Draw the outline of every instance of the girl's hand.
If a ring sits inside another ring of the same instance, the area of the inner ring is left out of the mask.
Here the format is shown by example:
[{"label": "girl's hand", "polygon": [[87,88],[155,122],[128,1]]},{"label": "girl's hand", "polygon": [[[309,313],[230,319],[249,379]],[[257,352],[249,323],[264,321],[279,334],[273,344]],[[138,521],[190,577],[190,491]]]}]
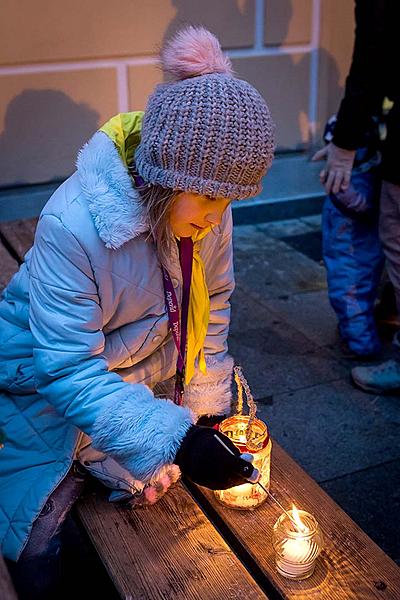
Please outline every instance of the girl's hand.
[{"label": "girl's hand", "polygon": [[258,472],[249,461],[242,458],[238,449],[228,437],[211,428],[193,425],[188,431],[182,442],[175,459],[183,474],[197,484],[213,490],[220,490],[243,484],[247,481],[256,481],[259,476]]},{"label": "girl's hand", "polygon": [[178,480],[180,476],[180,470],[178,466],[173,464],[169,464],[164,466],[158,476],[151,480],[146,485],[141,481],[135,479],[126,469],[122,467],[113,459],[105,454],[94,449],[91,444],[80,450],[78,459],[82,466],[93,476],[98,479],[106,486],[114,490],[110,493],[109,502],[120,502],[135,507],[141,507],[153,504],[159,500],[166,492],[170,486]]}]

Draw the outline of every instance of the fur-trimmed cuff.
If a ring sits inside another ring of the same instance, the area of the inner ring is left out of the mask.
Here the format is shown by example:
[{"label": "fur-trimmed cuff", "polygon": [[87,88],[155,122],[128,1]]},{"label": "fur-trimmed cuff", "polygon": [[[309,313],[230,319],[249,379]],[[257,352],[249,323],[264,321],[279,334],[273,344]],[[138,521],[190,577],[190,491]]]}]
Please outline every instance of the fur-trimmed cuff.
[{"label": "fur-trimmed cuff", "polygon": [[233,358],[226,354],[222,360],[215,356],[211,355],[206,357],[207,371],[207,375],[203,374],[198,370],[192,379],[189,385],[185,388],[184,401],[185,406],[189,408],[199,417],[203,415],[218,415],[229,414],[231,410],[231,401],[232,395],[231,388],[232,372],[234,363]]},{"label": "fur-trimmed cuff", "polygon": [[164,466],[172,463],[180,444],[189,428],[195,421],[195,417],[188,408],[178,406],[169,400],[161,399],[156,399],[150,389],[142,384],[131,384],[128,395],[117,399],[115,403],[107,408],[95,421],[92,432],[92,443],[93,447],[109,455],[125,468],[136,478],[146,483],[151,479],[158,476]]}]

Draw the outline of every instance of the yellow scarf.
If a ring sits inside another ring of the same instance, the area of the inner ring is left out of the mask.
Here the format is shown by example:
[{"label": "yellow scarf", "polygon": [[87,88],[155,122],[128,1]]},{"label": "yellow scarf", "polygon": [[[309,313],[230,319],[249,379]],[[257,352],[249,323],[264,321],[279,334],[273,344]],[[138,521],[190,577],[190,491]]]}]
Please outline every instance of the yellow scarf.
[{"label": "yellow scarf", "polygon": [[189,384],[195,372],[195,363],[197,356],[200,371],[205,375],[207,372],[204,351],[204,341],[207,334],[209,320],[210,306],[210,302],[208,290],[206,282],[204,264],[199,252],[199,241],[205,237],[210,231],[211,227],[192,235],[193,243],[193,258],[187,329],[187,343],[185,373],[185,385]]},{"label": "yellow scarf", "polygon": [[[198,242],[208,234],[211,227],[192,236],[193,242],[193,258],[187,329],[187,341],[185,375],[185,385],[189,384],[195,372],[195,364],[197,357],[200,371],[206,375],[206,365],[204,353],[204,342],[208,328],[210,308],[209,294],[206,282],[204,264],[199,252],[199,246]],[[112,118],[100,128],[114,143],[126,168],[132,164],[134,153],[140,141],[141,130],[144,113],[139,112],[121,113]]]}]

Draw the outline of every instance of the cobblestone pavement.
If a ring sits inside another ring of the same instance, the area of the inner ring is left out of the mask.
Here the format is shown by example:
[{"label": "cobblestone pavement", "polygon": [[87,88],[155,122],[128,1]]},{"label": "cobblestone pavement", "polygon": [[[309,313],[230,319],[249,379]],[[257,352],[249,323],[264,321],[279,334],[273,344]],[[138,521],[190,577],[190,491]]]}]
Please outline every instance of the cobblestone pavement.
[{"label": "cobblestone pavement", "polygon": [[[271,434],[354,520],[400,565],[400,397],[366,395],[352,386],[349,376],[350,368],[357,364],[341,355],[336,327],[336,320],[327,298],[325,271],[321,260],[320,231],[320,216],[256,225],[235,226],[234,234],[235,269],[237,286],[232,301],[232,316],[229,348],[237,363],[242,366],[258,405],[258,415],[268,423]],[[391,356],[390,343],[386,341],[384,355]]]}]

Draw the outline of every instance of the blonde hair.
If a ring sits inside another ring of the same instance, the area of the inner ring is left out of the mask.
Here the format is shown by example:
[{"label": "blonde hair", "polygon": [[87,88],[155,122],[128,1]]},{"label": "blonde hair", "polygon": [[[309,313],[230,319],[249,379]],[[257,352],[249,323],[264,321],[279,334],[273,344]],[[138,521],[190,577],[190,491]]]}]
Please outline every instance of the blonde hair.
[{"label": "blonde hair", "polygon": [[150,235],[153,239],[156,246],[159,259],[162,265],[166,267],[168,263],[171,253],[171,247],[173,240],[173,236],[169,220],[170,213],[173,202],[179,192],[166,188],[164,188],[157,184],[145,184],[138,188],[141,200],[148,217],[150,228]]}]

